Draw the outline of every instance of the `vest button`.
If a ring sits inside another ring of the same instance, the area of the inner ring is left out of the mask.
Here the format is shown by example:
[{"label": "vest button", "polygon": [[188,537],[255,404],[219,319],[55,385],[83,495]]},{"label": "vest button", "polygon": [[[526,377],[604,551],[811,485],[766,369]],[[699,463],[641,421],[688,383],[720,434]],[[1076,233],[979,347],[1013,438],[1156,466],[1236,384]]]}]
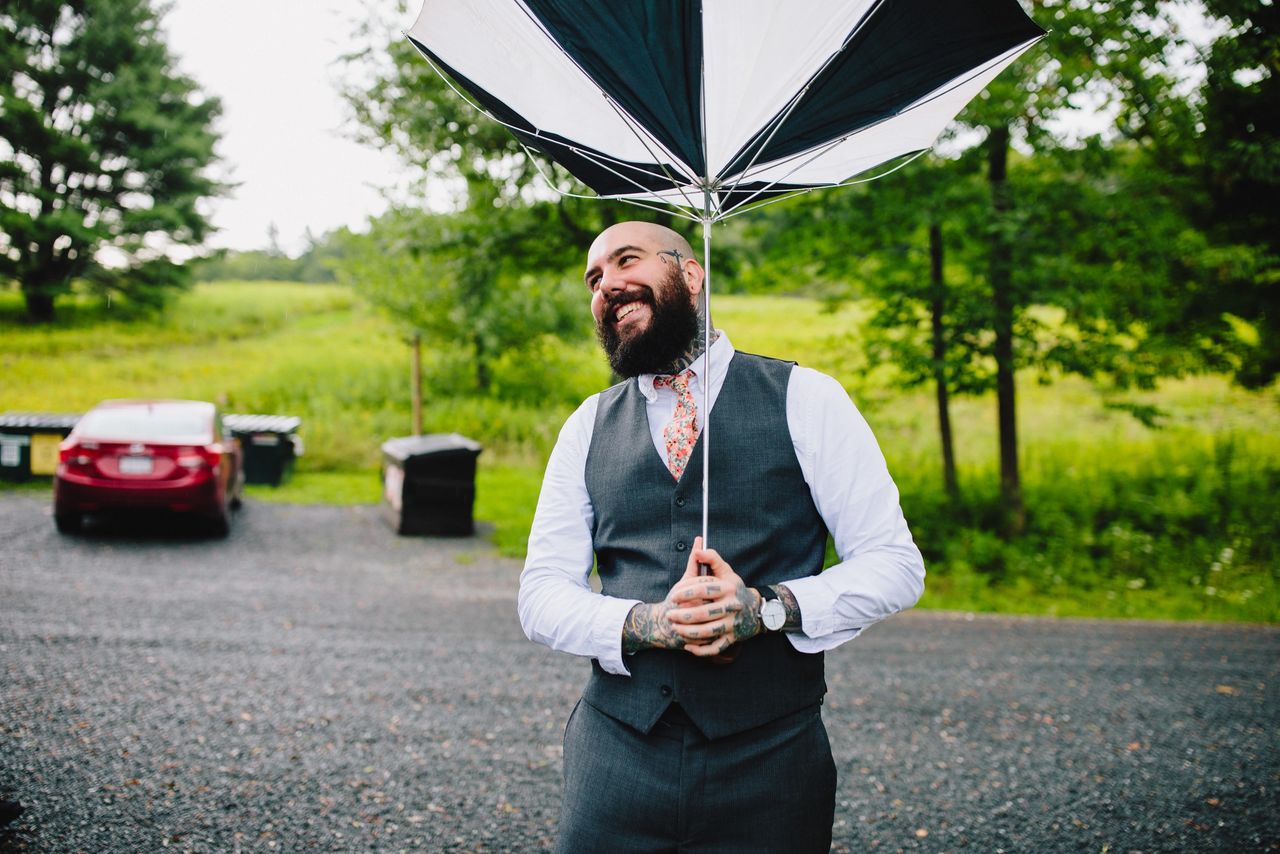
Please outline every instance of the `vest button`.
[{"label": "vest button", "polygon": [[686,503],[683,496],[677,496],[675,499],[675,504],[679,507],[683,507]]},{"label": "vest button", "polygon": [[676,551],[683,552],[687,547],[685,542],[681,541],[682,542],[677,542],[676,547]]},{"label": "vest button", "polygon": [[670,697],[672,694],[672,688],[666,685],[660,686],[660,692],[662,696],[666,697]]}]

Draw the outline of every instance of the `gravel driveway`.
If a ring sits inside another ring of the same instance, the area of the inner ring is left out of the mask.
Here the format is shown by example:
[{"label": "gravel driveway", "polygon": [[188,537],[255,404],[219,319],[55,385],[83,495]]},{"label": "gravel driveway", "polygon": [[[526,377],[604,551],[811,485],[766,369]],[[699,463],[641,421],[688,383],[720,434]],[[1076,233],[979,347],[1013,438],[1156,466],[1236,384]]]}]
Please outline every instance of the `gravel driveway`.
[{"label": "gravel driveway", "polygon": [[[519,563],[497,557],[481,540],[397,539],[371,509],[247,505],[228,540],[115,527],[73,539],[57,536],[44,499],[29,493],[0,493],[0,798],[21,799],[28,813],[0,834],[0,850],[53,852],[240,851],[537,851],[551,845],[558,809],[562,726],[587,673],[586,665],[526,642],[513,613]],[[1279,630],[1261,627],[1026,619],[915,611],[889,621],[828,658],[827,724],[840,773],[834,851],[1280,851]]]}]

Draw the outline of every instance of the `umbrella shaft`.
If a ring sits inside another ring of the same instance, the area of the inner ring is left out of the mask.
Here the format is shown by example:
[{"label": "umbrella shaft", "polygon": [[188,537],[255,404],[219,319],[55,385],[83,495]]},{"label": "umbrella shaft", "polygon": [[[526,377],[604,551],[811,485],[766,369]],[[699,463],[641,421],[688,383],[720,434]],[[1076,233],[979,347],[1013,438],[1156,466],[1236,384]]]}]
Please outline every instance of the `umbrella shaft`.
[{"label": "umbrella shaft", "polygon": [[[703,261],[704,269],[703,293],[704,311],[704,378],[701,384],[703,421],[702,442],[703,453],[702,508],[702,536],[703,548],[710,548],[708,532],[710,460],[710,413],[711,357],[710,351],[712,330],[710,288],[712,208],[710,189],[704,189],[704,216],[702,222],[704,253]],[[708,567],[700,566],[699,574],[711,574]]]}]

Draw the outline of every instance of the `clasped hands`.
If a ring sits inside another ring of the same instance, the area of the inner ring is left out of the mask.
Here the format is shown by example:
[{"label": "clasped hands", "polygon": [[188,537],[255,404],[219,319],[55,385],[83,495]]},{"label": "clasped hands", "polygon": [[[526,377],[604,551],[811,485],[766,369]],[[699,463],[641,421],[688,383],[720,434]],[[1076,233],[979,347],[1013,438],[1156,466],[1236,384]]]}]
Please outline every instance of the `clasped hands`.
[{"label": "clasped hands", "polygon": [[[627,653],[646,648],[682,649],[698,657],[713,657],[721,654],[735,643],[755,636],[763,630],[760,618],[760,594],[744,582],[715,550],[702,548],[702,540],[699,536],[694,542],[684,574],[668,593],[663,602],[638,604],[629,613],[623,628],[623,648]],[[712,575],[699,576],[699,564],[708,565]]]}]

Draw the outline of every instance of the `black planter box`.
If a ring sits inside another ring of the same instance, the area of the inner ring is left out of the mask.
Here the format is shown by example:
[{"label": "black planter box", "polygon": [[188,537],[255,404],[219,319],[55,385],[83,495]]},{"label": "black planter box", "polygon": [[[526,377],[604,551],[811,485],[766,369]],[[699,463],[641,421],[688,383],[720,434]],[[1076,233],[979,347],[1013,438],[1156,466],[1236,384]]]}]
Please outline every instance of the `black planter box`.
[{"label": "black planter box", "polygon": [[384,516],[397,534],[469,536],[475,532],[473,516],[477,458],[481,451],[480,444],[458,434],[431,434],[390,439],[382,444],[383,461],[382,470]]}]

